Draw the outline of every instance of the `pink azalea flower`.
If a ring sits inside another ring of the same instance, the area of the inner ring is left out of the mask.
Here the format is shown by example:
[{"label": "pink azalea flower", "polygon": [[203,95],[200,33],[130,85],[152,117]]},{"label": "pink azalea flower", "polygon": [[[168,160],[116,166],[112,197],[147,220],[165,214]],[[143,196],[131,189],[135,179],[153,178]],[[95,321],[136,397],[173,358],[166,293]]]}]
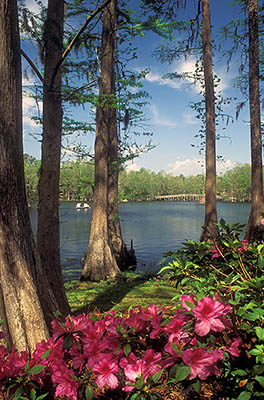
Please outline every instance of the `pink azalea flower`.
[{"label": "pink azalea flower", "polygon": [[198,349],[189,349],[183,352],[182,357],[183,362],[187,365],[191,367],[191,370],[188,379],[193,379],[197,377],[198,376],[201,380],[205,380],[210,375],[210,371],[209,368],[214,362],[214,356],[210,353],[204,349],[200,348],[196,348]]},{"label": "pink azalea flower", "polygon": [[177,334],[181,335],[182,331],[182,328],[185,323],[183,317],[175,316],[169,324],[168,324],[164,327],[164,331],[169,335],[170,334]]},{"label": "pink azalea flower", "polygon": [[249,249],[250,245],[247,240],[242,240],[243,246],[238,248],[237,251],[240,252],[245,251]]},{"label": "pink azalea flower", "polygon": [[[162,362],[162,366],[167,368],[173,365],[177,362],[179,362],[180,356],[178,352],[172,347],[171,343],[172,343],[176,344],[174,342],[170,342],[166,344],[164,349],[169,355],[170,353],[170,357],[165,358]],[[176,346],[178,344],[178,340],[177,339],[177,343]]]},{"label": "pink azalea flower", "polygon": [[260,222],[263,226],[264,224],[264,218],[262,218]]},{"label": "pink azalea flower", "polygon": [[223,316],[230,311],[231,307],[228,305],[226,306],[220,302],[210,298],[211,297],[205,297],[200,300],[199,304],[193,308],[193,313],[197,321],[195,325],[195,332],[200,336],[204,336],[208,334],[210,330],[217,331],[221,331],[227,327],[231,325],[230,321]]},{"label": "pink azalea flower", "polygon": [[156,317],[156,316],[160,315],[160,311],[161,311],[160,307],[157,307],[157,306],[153,304],[149,306],[145,311],[141,311],[140,314],[139,313],[141,319],[145,321],[149,321]]},{"label": "pink azalea flower", "polygon": [[209,370],[212,375],[220,376],[221,375],[221,371],[219,370],[218,365],[219,361],[222,360],[223,356],[223,352],[222,351],[218,349],[214,349],[211,354],[213,357],[214,362],[208,367]]},{"label": "pink azalea flower", "polygon": [[[155,353],[153,349],[148,349],[145,353],[144,357],[142,359],[138,359],[132,352],[127,358],[122,358],[120,361],[120,365],[123,369],[126,377],[131,383],[135,383],[136,379],[143,375],[145,382],[149,375],[154,375],[159,372],[161,368],[160,363],[162,358],[161,353]],[[131,391],[134,387],[128,386],[124,391]]]},{"label": "pink azalea flower", "polygon": [[134,365],[135,367],[138,360],[134,353],[132,352],[130,353],[129,353],[128,357],[125,357],[121,358],[120,362],[119,363],[120,367],[124,369],[129,365]]},{"label": "pink azalea flower", "polygon": [[96,382],[99,388],[100,388],[106,385],[113,389],[117,387],[118,385],[118,380],[117,378],[114,374],[118,372],[118,366],[116,362],[112,361],[108,357],[101,360],[96,364],[93,370],[93,371],[98,373],[99,374],[97,378],[96,377]]},{"label": "pink azalea flower", "polygon": [[74,380],[70,374],[74,375],[74,372],[70,370],[69,371],[67,367],[58,364],[57,368],[53,370],[52,377],[52,381],[57,384],[58,384],[56,388],[56,396],[64,396],[69,398],[72,400],[78,400],[78,396],[77,392],[79,385],[79,383]]},{"label": "pink azalea flower", "polygon": [[[53,337],[48,339],[47,341],[42,340],[41,342],[36,345],[36,348],[33,354],[33,357],[36,363],[41,362],[42,365],[48,365],[50,368],[53,364],[57,364],[58,360],[62,358],[63,358],[62,343],[62,341],[54,341]],[[47,358],[42,358],[42,355],[48,351],[49,350],[51,351],[50,352]]]},{"label": "pink azalea flower", "polygon": [[153,318],[151,322],[151,327],[152,329],[150,333],[150,338],[152,339],[156,339],[160,334],[163,330],[164,329],[161,325],[161,316],[157,316]]},{"label": "pink azalea flower", "polygon": [[146,380],[149,375],[154,375],[161,370],[159,363],[161,362],[161,360],[162,356],[160,352],[156,353],[155,353],[153,349],[149,349],[147,350],[146,351],[143,360],[143,375]]},{"label": "pink azalea flower", "polygon": [[233,356],[237,356],[237,358],[240,354],[240,352],[239,348],[238,348],[241,343],[241,342],[240,338],[235,338],[231,344],[230,347],[225,347],[224,349]]},{"label": "pink azalea flower", "polygon": [[148,322],[141,318],[140,313],[141,312],[142,312],[141,308],[139,307],[140,312],[137,311],[139,310],[131,310],[130,313],[128,320],[127,318],[127,323],[130,328],[136,328],[137,330],[138,331],[145,332]]},{"label": "pink azalea flower", "polygon": [[210,250],[212,254],[211,258],[213,259],[221,257],[221,255],[220,250],[222,253],[222,248],[223,247],[219,246],[212,245],[211,248],[211,250]]}]

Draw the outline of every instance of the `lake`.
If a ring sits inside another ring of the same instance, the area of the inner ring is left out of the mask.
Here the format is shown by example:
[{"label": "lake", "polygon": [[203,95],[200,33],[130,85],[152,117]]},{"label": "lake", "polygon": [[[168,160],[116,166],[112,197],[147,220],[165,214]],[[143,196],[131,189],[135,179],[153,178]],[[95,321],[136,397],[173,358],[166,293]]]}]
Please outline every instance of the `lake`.
[{"label": "lake", "polygon": [[[136,202],[120,203],[119,208],[123,238],[129,249],[132,238],[137,258],[137,272],[145,272],[149,273],[158,271],[160,267],[158,264],[164,252],[179,249],[184,241],[188,239],[199,239],[204,218],[204,206],[196,202],[159,202]],[[61,254],[63,273],[65,280],[74,279],[80,279],[81,259],[87,251],[91,218],[91,210],[75,210],[75,203],[63,202],[60,205]],[[218,219],[223,218],[230,224],[238,222],[246,225],[250,210],[250,204],[246,203],[227,203],[217,202]],[[37,217],[37,211],[36,207],[31,207],[30,214],[33,230],[36,233]]]}]

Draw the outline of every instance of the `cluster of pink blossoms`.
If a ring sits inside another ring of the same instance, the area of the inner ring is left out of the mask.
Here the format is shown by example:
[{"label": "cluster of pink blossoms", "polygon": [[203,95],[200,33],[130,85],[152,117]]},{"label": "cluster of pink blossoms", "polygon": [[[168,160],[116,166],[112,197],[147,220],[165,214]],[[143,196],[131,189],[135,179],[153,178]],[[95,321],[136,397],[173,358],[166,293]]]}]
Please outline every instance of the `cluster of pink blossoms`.
[{"label": "cluster of pink blossoms", "polygon": [[[231,327],[231,321],[226,317],[231,307],[218,301],[217,296],[213,298],[205,297],[198,302],[193,295],[182,295],[181,300],[181,308],[175,311],[167,311],[153,305],[144,310],[139,307],[131,311],[127,317],[121,317],[112,312],[107,314],[100,320],[94,321],[89,315],[69,316],[63,324],[56,320],[52,323],[54,334],[47,341],[43,341],[37,345],[35,351],[30,359],[26,352],[16,353],[13,349],[9,354],[4,346],[0,346],[0,384],[5,384],[10,378],[25,375],[25,364],[28,363],[31,369],[34,365],[43,366],[43,370],[36,374],[32,375],[31,379],[41,387],[49,376],[54,386],[56,396],[64,396],[73,400],[77,400],[79,391],[83,385],[87,385],[95,382],[98,388],[108,387],[114,389],[118,387],[127,392],[133,392],[136,380],[141,377],[146,381],[150,377],[161,371],[176,365],[185,365],[190,367],[189,380],[197,378],[204,380],[210,375],[221,375],[221,361],[224,356],[239,356],[239,348],[240,340],[236,338],[228,338],[229,346],[224,341]],[[227,330],[221,345],[212,342],[213,333]],[[204,342],[203,348],[199,346],[198,342]]]},{"label": "cluster of pink blossoms", "polygon": [[[222,257],[223,251],[223,247],[219,245],[212,245],[210,251],[212,255],[211,258],[213,259],[217,258]],[[242,246],[237,248],[236,250],[239,254],[240,253],[249,249],[250,247],[250,245],[248,241],[246,240],[241,240]],[[227,248],[226,248],[227,251],[231,250]]]}]

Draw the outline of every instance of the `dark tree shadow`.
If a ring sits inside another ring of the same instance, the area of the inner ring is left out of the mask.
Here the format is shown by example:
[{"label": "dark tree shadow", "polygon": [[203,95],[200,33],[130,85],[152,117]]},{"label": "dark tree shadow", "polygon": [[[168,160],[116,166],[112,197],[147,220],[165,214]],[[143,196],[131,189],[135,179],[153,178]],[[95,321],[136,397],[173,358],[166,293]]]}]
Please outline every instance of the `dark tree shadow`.
[{"label": "dark tree shadow", "polygon": [[[127,293],[128,293],[135,287],[141,285],[149,279],[149,277],[138,277],[136,278],[121,278],[116,281],[110,281],[108,286],[101,293],[97,295],[93,301],[77,309],[72,314],[77,315],[81,313],[98,312],[104,312],[109,311],[125,297]],[[135,306],[132,303],[131,306]]]}]

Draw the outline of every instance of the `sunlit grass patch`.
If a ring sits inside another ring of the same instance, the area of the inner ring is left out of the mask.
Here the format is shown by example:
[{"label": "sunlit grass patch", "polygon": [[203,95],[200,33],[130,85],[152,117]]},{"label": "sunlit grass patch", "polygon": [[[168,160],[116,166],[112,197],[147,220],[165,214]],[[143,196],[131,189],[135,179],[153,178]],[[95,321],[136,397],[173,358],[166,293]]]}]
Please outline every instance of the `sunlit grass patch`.
[{"label": "sunlit grass patch", "polygon": [[73,312],[88,312],[97,310],[102,312],[112,310],[121,311],[125,311],[129,308],[139,306],[146,307],[152,304],[161,305],[168,305],[170,301],[177,293],[177,289],[169,284],[167,281],[153,279],[148,277],[142,277],[131,273],[125,274],[118,281],[86,282],[73,281],[65,284],[66,292],[72,311]]}]

